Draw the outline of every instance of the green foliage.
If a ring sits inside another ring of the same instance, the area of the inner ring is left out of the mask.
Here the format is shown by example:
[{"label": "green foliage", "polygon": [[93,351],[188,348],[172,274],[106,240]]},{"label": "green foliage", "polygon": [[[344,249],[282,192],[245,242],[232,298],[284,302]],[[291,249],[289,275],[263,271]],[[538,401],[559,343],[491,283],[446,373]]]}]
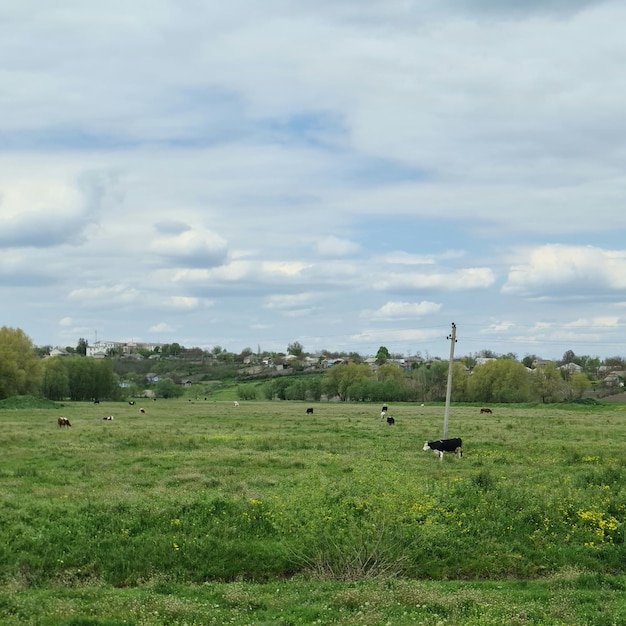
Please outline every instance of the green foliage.
[{"label": "green foliage", "polygon": [[5,409],[9,409],[13,410],[18,409],[54,409],[61,408],[63,405],[44,399],[30,395],[25,395],[21,396],[14,396],[1,400],[0,401],[0,410]]},{"label": "green foliage", "polygon": [[577,399],[581,399],[586,391],[591,387],[591,383],[587,375],[581,372],[572,373],[568,382],[568,397],[570,400]]},{"label": "green foliage", "polygon": [[559,371],[554,364],[550,363],[536,368],[532,373],[532,386],[536,394],[543,403],[556,402],[560,400],[564,394],[565,387],[563,379]]},{"label": "green foliage", "polygon": [[364,364],[347,363],[335,365],[329,369],[323,380],[323,390],[329,398],[338,396],[340,400],[345,401],[349,396],[348,390],[356,383],[370,379],[373,375],[368,365]]},{"label": "green foliage", "polygon": [[81,401],[95,399],[119,399],[121,394],[117,378],[113,371],[111,359],[95,359],[84,357],[64,357],[61,361],[67,371],[69,396],[72,401]]},{"label": "green foliage", "polygon": [[508,359],[497,359],[475,367],[467,382],[467,393],[469,401],[486,403],[517,402],[527,402],[531,400],[531,392],[529,374],[525,366],[518,362]]},{"label": "green foliage", "polygon": [[385,364],[388,359],[389,361],[390,355],[389,350],[384,346],[380,346],[377,352],[376,357],[376,363],[379,365]]},{"label": "green foliage", "polygon": [[179,398],[183,396],[185,392],[183,386],[176,384],[171,378],[160,378],[158,382],[154,386],[154,391],[157,397],[166,399],[175,398]]},{"label": "green foliage", "polygon": [[23,394],[35,394],[38,390],[41,376],[40,361],[37,357],[32,341],[21,329],[16,329],[3,326],[0,330],[0,399]]},{"label": "green foliage", "polygon": [[241,400],[257,400],[257,386],[253,384],[248,384],[246,385],[237,385],[237,397]]},{"label": "green foliage", "polygon": [[294,356],[299,357],[304,354],[304,349],[301,343],[297,341],[294,341],[287,346],[287,353]]},{"label": "green foliage", "polygon": [[61,400],[69,396],[69,377],[68,370],[63,362],[63,357],[55,357],[47,359],[43,363],[43,374],[41,384],[41,392],[44,397],[50,400]]},{"label": "green foliage", "polygon": [[87,340],[83,338],[80,338],[76,347],[75,352],[77,355],[84,356],[86,355],[88,344]]}]

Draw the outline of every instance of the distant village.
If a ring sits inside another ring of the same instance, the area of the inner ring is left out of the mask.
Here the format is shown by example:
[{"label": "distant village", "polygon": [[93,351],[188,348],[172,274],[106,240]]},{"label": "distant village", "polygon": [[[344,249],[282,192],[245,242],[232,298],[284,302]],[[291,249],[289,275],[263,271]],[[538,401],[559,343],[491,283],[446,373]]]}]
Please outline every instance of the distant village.
[{"label": "distant village", "polygon": [[[186,348],[176,343],[169,343],[97,340],[91,346],[84,341],[84,355],[94,359],[104,359],[110,357],[137,360],[181,359],[208,364],[215,361],[227,359],[240,365],[240,373],[249,376],[261,375],[269,369],[278,373],[291,370],[295,367],[304,371],[325,370],[338,364],[348,362],[366,363],[375,373],[380,362],[379,355],[363,357],[355,353],[332,353],[326,350],[310,354],[302,351],[297,354],[260,352],[254,353],[249,348],[237,355],[218,347],[209,351],[198,348]],[[534,370],[543,365],[553,364],[567,375],[578,373],[587,373],[607,387],[623,387],[626,379],[626,362],[618,358],[619,363],[602,363],[599,359],[595,359],[594,368],[585,367],[573,361],[562,362],[534,357],[530,360],[526,356],[522,361],[528,370]],[[384,359],[384,363],[394,363],[400,368],[408,370],[419,366],[426,362],[441,361],[440,357],[430,357],[426,359],[419,354],[412,356],[391,355]],[[468,370],[501,357],[488,353],[488,356],[459,357],[458,361],[465,362]],[[55,347],[49,350],[49,356],[67,356],[78,353],[70,348]],[[300,348],[300,344],[294,344]]]}]

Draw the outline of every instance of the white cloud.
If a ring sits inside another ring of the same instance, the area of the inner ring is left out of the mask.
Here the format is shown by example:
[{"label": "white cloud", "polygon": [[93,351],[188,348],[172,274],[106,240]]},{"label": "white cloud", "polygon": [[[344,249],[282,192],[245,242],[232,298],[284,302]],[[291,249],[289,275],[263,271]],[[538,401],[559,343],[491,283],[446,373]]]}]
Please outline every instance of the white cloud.
[{"label": "white cloud", "polygon": [[525,253],[521,263],[513,265],[509,271],[507,280],[502,289],[503,293],[526,296],[546,295],[555,297],[576,294],[589,295],[605,290],[620,290],[626,288],[626,252],[608,251],[589,246],[544,245],[532,249]]},{"label": "white cloud", "polygon": [[141,291],[131,286],[123,284],[117,284],[115,285],[105,285],[94,287],[85,287],[72,290],[68,295],[69,299],[77,301],[82,306],[100,308],[104,306],[123,305],[127,305],[137,303],[140,299],[142,295]]},{"label": "white cloud", "polygon": [[299,294],[290,294],[286,295],[282,294],[268,296],[265,300],[265,306],[269,309],[285,310],[294,309],[301,309],[310,306],[315,297],[310,293],[303,293]]},{"label": "white cloud", "polygon": [[175,333],[178,329],[164,322],[162,322],[157,324],[150,327],[148,331],[155,333],[169,333],[167,334]]},{"label": "white cloud", "polygon": [[398,302],[390,301],[372,313],[371,317],[375,319],[409,319],[426,315],[430,315],[438,312],[442,309],[442,304],[429,301],[411,302]]},{"label": "white cloud", "polygon": [[347,239],[341,238],[331,235],[322,239],[317,242],[317,251],[320,256],[334,258],[338,258],[352,255],[358,252],[360,248],[359,245]]},{"label": "white cloud", "polygon": [[[497,343],[492,348],[523,353],[525,341],[561,354],[577,337],[593,350],[614,351],[624,327],[600,322],[624,303],[626,222],[624,165],[626,85],[625,3],[557,0],[521,2],[426,0],[420,5],[379,0],[302,3],[199,3],[190,19],[189,7],[171,0],[106,4],[26,0],[0,6],[0,53],[4,91],[0,95],[0,282],[7,320],[49,344],[75,330],[89,327],[115,337],[138,335],[156,320],[184,334],[184,344],[213,342],[236,348],[259,343],[282,348],[295,337],[308,336],[320,346],[371,349],[392,343],[438,353],[447,351],[448,314],[458,322],[460,339],[469,332]],[[433,336],[397,329],[404,316],[416,316],[434,291],[439,309],[428,312]]]},{"label": "white cloud", "polygon": [[202,267],[212,267],[220,264],[225,261],[227,253],[227,243],[221,236],[209,231],[185,230],[176,234],[159,237],[152,242],[151,249],[159,255],[164,256],[183,266]]},{"label": "white cloud", "polygon": [[467,268],[443,273],[426,273],[422,274],[412,273],[401,274],[391,273],[384,277],[380,277],[373,283],[373,288],[377,290],[396,289],[431,289],[445,291],[484,289],[490,287],[495,281],[494,272],[489,268]]}]

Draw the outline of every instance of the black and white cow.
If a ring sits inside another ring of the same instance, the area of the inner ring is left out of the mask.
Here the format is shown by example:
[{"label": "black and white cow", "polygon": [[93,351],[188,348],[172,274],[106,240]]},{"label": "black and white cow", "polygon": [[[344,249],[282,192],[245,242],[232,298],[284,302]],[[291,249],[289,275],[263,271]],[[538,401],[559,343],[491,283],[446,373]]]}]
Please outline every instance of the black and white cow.
[{"label": "black and white cow", "polygon": [[387,412],[388,410],[388,406],[387,404],[383,404],[381,411],[382,412]]},{"label": "black and white cow", "polygon": [[391,416],[387,416],[386,420],[389,425],[391,425],[395,424],[395,419]]},{"label": "black and white cow", "polygon": [[306,414],[312,414],[314,413],[314,409],[310,407],[306,409]]},{"label": "black and white cow", "polygon": [[450,439],[445,439],[434,441],[426,441],[423,448],[424,451],[431,450],[438,455],[441,461],[445,452],[451,453],[455,453],[458,457],[462,457],[462,438],[452,438]]}]

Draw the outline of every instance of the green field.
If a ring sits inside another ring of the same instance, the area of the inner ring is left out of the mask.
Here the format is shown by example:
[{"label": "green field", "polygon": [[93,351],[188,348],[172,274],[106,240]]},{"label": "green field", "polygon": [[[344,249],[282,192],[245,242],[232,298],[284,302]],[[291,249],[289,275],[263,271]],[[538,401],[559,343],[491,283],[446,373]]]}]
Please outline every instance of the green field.
[{"label": "green field", "polygon": [[[452,406],[448,434],[464,438],[464,459],[447,456],[442,462],[422,448],[424,440],[442,436],[443,406],[398,405],[390,407],[396,422],[392,427],[380,420],[380,405],[340,403],[240,402],[158,400],[132,406],[122,403],[48,405],[27,402],[0,405],[0,585],[0,624],[74,625],[291,624],[620,624],[626,622],[625,478],[626,405],[494,406],[492,415],[481,415],[475,406]],[[73,428],[58,428],[59,415],[69,417]],[[314,415],[305,415],[306,406],[314,406]]]}]

